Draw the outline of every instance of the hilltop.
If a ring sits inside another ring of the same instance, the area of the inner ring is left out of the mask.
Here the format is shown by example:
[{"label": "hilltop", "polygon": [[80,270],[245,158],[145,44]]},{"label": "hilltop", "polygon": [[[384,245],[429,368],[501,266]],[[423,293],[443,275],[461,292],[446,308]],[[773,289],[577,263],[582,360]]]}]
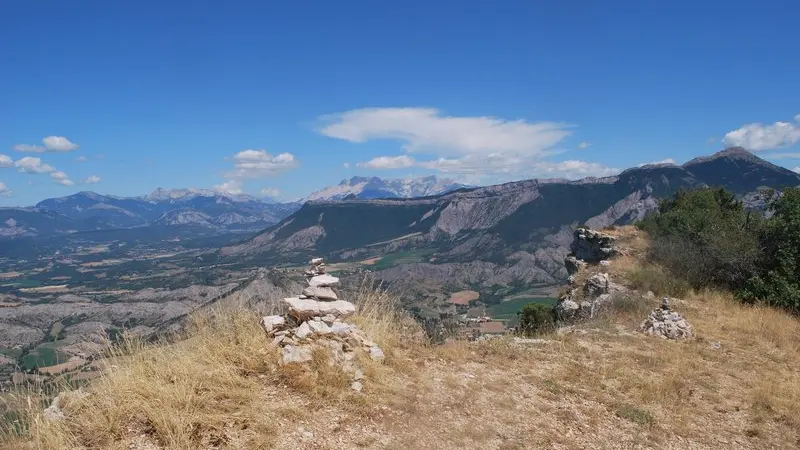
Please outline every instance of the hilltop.
[{"label": "hilltop", "polygon": [[798,444],[800,426],[800,322],[785,313],[768,307],[743,305],[723,291],[688,292],[670,304],[694,326],[693,338],[676,342],[639,333],[639,324],[660,301],[641,289],[644,274],[660,270],[643,259],[651,242],[645,233],[629,226],[606,231],[616,239],[617,256],[602,265],[586,266],[580,279],[586,279],[601,270],[629,292],[593,318],[531,340],[510,337],[474,342],[455,340],[436,347],[425,343],[414,323],[395,313],[389,296],[350,292],[360,311],[354,320],[387,352],[383,365],[362,359],[367,377],[361,394],[350,389],[349,384],[325,363],[314,363],[308,368],[277,365],[278,356],[259,326],[256,310],[228,305],[200,317],[185,340],[171,345],[133,346],[109,361],[105,374],[84,389],[89,395],[68,395],[62,407],[65,420],[45,421],[39,408],[32,407],[29,438],[8,440],[9,448],[135,448],[498,448],[789,448]]}]

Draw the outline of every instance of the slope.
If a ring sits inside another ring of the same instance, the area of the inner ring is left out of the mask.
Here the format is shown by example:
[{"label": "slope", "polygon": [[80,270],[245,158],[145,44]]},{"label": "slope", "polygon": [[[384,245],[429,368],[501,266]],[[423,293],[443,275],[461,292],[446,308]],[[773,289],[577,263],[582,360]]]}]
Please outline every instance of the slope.
[{"label": "slope", "polygon": [[[202,319],[185,341],[171,345],[134,348],[104,367],[101,377],[86,388],[87,397],[73,396],[62,407],[64,421],[45,421],[38,403],[22,396],[29,432],[23,436],[7,435],[4,448],[165,449],[192,448],[411,448],[418,449],[637,448],[748,449],[796,447],[800,434],[800,328],[797,318],[767,307],[741,305],[725,292],[691,293],[671,304],[693,324],[697,337],[680,343],[638,334],[637,325],[658,303],[639,292],[621,301],[595,320],[531,340],[504,338],[478,342],[454,341],[437,347],[415,338],[415,326],[393,314],[370,314],[375,296],[357,297],[360,323],[386,352],[385,364],[367,364],[363,393],[354,392],[324,361],[305,367],[277,365],[278,356],[258,324],[259,316],[250,310],[223,310]],[[608,268],[617,283],[627,284],[630,271],[654,269],[638,258],[648,244],[647,238],[631,228],[616,231],[627,256],[611,262]]]}]

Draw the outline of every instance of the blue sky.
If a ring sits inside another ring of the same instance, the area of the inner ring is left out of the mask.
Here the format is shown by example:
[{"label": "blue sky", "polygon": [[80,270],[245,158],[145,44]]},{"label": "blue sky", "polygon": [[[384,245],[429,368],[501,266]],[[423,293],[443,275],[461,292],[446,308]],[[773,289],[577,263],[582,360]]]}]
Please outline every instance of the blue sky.
[{"label": "blue sky", "polygon": [[800,64],[796,26],[800,5],[791,1],[610,1],[537,2],[533,1],[393,1],[193,2],[8,1],[0,7],[0,205],[25,205],[86,189],[115,195],[140,195],[157,188],[214,188],[257,195],[279,191],[282,198],[293,199],[357,174],[399,177],[434,174],[480,184],[536,177],[604,175],[632,165],[669,159],[679,162],[738,143],[789,169],[800,166]]}]

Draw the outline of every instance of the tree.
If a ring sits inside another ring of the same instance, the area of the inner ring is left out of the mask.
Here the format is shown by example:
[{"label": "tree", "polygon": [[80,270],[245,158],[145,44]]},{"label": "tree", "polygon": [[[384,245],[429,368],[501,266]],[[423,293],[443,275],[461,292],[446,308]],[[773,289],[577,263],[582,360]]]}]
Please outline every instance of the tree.
[{"label": "tree", "polygon": [[800,313],[800,188],[790,188],[783,191],[782,195],[773,197],[769,204],[769,208],[774,214],[765,224],[760,239],[764,253],[761,273],[751,278],[743,294],[744,299],[750,301],[763,300],[770,304],[787,308]]},{"label": "tree", "polygon": [[669,270],[673,275],[685,278],[693,287],[721,286],[739,290],[758,272],[758,264],[762,254],[759,243],[759,233],[764,219],[757,212],[747,211],[734,195],[721,188],[705,188],[691,191],[681,191],[671,198],[662,200],[657,213],[649,216],[638,225],[653,237],[650,256]]},{"label": "tree", "polygon": [[555,327],[552,307],[539,303],[531,303],[524,306],[518,314],[519,318],[519,330],[524,334],[529,336],[552,331]]}]

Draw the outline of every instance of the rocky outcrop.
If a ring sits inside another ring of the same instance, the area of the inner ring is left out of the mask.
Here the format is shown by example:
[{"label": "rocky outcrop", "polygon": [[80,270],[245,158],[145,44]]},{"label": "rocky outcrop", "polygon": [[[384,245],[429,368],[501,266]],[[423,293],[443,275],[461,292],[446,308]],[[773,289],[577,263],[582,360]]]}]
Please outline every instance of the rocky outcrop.
[{"label": "rocky outcrop", "polygon": [[565,258],[565,264],[570,275],[568,280],[571,286],[560,298],[554,309],[556,320],[559,324],[569,324],[595,317],[605,306],[613,300],[615,294],[626,290],[626,288],[611,281],[607,273],[597,273],[589,277],[580,285],[575,285],[576,275],[591,263],[597,263],[601,265],[619,253],[615,245],[615,238],[606,234],[586,228],[578,228],[574,233],[574,239],[570,247],[573,252]]},{"label": "rocky outcrop", "polygon": [[328,355],[329,362],[340,366],[342,370],[352,376],[352,389],[358,391],[363,389],[363,372],[357,365],[356,352],[362,352],[374,361],[384,360],[384,352],[373,342],[356,325],[342,320],[356,312],[356,306],[348,301],[340,300],[333,289],[339,282],[339,278],[327,275],[325,264],[321,258],[314,258],[311,262],[311,269],[306,272],[308,287],[303,290],[303,294],[296,297],[285,298],[284,303],[288,310],[288,314],[262,317],[261,325],[272,340],[272,344],[281,348],[281,364],[304,364],[312,361],[316,350],[321,350]]},{"label": "rocky outcrop", "polygon": [[618,254],[615,244],[616,239],[609,235],[587,228],[577,228],[574,233],[574,239],[570,247],[571,255],[578,260],[588,263],[599,263],[600,261],[609,259]]},{"label": "rocky outcrop", "polygon": [[677,340],[681,340],[689,338],[693,335],[693,328],[683,316],[670,309],[669,298],[665,297],[662,301],[661,307],[652,311],[650,315],[644,320],[640,326],[640,331],[646,334],[664,339]]}]

